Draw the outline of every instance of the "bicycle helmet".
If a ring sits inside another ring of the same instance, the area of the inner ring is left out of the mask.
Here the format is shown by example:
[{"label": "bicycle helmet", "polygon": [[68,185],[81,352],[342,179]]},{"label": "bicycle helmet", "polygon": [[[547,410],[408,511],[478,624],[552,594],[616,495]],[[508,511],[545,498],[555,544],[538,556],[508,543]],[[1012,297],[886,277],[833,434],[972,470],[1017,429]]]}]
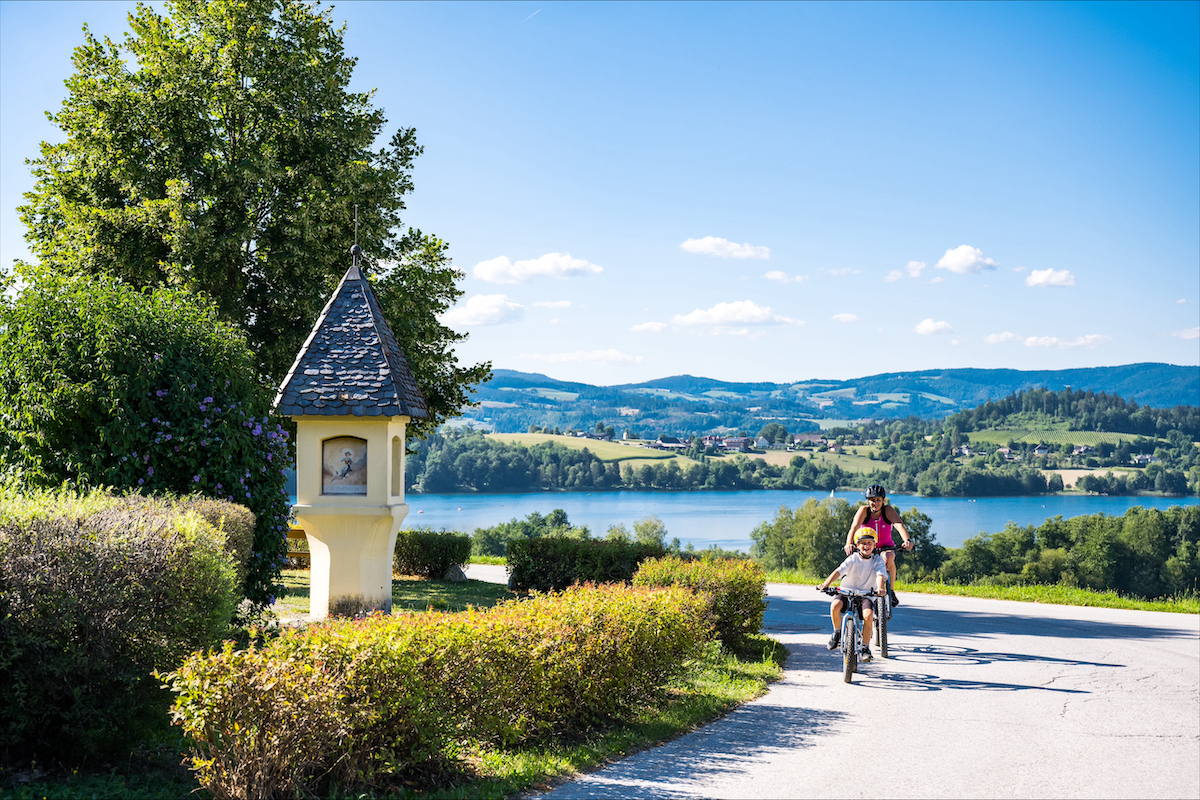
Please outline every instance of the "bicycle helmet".
[{"label": "bicycle helmet", "polygon": [[868,487],[865,493],[865,497],[869,499],[877,497],[882,498],[886,498],[886,490],[880,485],[876,484]]},{"label": "bicycle helmet", "polygon": [[866,538],[877,544],[878,542],[877,532],[871,528],[863,526],[856,531],[854,539],[855,545]]}]

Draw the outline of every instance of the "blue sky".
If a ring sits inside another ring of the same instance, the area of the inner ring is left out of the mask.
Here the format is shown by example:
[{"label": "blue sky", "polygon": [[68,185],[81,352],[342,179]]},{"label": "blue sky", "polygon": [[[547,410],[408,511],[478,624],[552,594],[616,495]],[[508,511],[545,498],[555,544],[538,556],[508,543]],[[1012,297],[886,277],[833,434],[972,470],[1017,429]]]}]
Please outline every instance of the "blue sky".
[{"label": "blue sky", "polygon": [[[1200,363],[1200,3],[1001,4],[427,3],[335,3],[333,19],[347,22],[346,51],[359,58],[353,89],[372,88],[393,129],[413,125],[427,151],[418,163],[405,222],[448,240],[467,295],[446,321],[471,337],[458,351],[462,360],[607,385],[687,373],[727,380],[781,382],[949,367],[1052,369],[1143,362]],[[24,160],[57,134],[42,114],[59,106],[82,24],[117,37],[132,3],[0,3],[0,264],[27,256],[15,208],[32,184]]]}]

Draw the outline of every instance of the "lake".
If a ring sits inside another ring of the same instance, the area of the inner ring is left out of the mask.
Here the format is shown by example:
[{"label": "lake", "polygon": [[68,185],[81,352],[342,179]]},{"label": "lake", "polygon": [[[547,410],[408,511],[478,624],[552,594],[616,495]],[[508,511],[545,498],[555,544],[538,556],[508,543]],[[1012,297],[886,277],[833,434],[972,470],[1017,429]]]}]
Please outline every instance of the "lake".
[{"label": "lake", "polygon": [[[630,530],[634,521],[656,514],[665,522],[669,538],[675,537],[700,549],[714,544],[727,549],[750,550],[751,532],[759,523],[773,518],[780,505],[799,506],[811,498],[828,498],[828,492],[759,490],[715,492],[639,492],[476,494],[408,494],[409,513],[403,528],[425,526],[465,532],[526,516],[535,511],[545,514],[557,508],[565,510],[572,525],[587,525],[594,536],[603,537],[610,525],[624,523]],[[1057,514],[1066,517],[1100,513],[1119,516],[1135,506],[1163,509],[1173,505],[1197,505],[1199,498],[1071,496],[968,498],[929,498],[899,495],[889,498],[903,512],[914,506],[932,519],[932,531],[941,545],[957,548],[967,538],[982,532],[1000,532],[1010,520],[1020,525],[1038,525]],[[838,492],[834,495],[854,504],[862,501],[862,492]]]}]

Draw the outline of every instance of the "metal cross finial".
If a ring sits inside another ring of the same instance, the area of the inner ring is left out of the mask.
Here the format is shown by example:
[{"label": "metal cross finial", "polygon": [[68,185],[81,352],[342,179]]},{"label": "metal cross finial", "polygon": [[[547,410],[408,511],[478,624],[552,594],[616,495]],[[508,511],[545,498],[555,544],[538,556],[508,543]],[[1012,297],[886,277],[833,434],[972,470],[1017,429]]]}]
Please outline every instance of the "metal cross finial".
[{"label": "metal cross finial", "polygon": [[356,203],[354,207],[355,223],[355,230],[354,243],[351,249],[351,253],[353,258],[354,267],[359,267],[359,261],[362,251],[357,241],[358,237],[358,207]]}]

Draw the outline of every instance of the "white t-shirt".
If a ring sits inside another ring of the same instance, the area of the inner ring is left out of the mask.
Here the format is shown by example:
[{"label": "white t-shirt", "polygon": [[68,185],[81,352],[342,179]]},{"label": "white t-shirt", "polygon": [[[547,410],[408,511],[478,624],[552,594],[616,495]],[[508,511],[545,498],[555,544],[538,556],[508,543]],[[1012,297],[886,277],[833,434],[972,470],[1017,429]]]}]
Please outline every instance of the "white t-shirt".
[{"label": "white t-shirt", "polygon": [[840,585],[844,589],[866,592],[876,588],[877,583],[875,579],[876,575],[887,577],[886,562],[880,554],[874,553],[870,559],[864,559],[857,551],[848,556],[836,570],[842,577]]}]

